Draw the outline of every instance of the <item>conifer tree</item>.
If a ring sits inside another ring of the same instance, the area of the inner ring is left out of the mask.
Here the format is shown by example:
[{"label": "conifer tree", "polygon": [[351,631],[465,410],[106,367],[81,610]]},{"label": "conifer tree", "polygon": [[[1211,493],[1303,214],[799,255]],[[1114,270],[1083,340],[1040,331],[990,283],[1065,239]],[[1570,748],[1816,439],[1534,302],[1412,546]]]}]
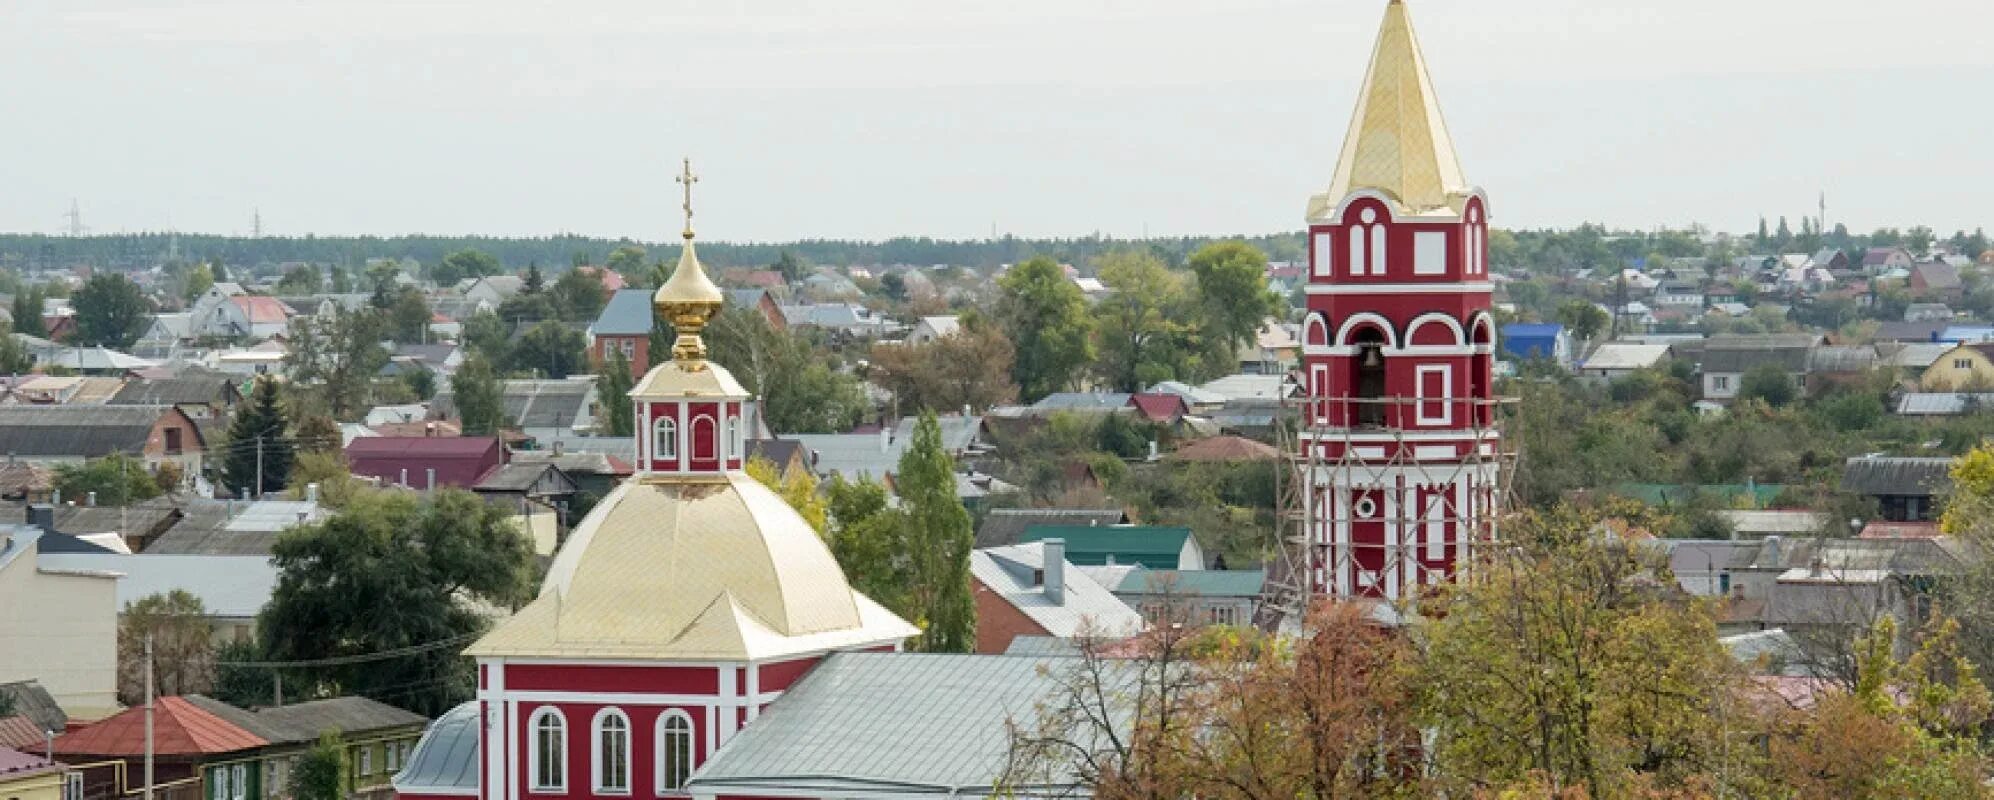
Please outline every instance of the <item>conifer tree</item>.
[{"label": "conifer tree", "polygon": [[224,458],[223,479],[228,490],[248,489],[252,496],[260,496],[266,492],[281,491],[287,486],[295,447],[289,432],[289,424],[280,405],[278,388],[274,379],[257,378],[249,400],[237,413],[230,427]]},{"label": "conifer tree", "polygon": [[928,652],[971,652],[975,643],[976,614],[970,583],[969,562],[973,541],[970,515],[957,496],[954,460],[943,447],[938,420],[932,412],[925,412],[917,424],[910,447],[901,458],[895,484],[906,514],[912,577],[910,592],[923,631],[916,643],[916,649]]},{"label": "conifer tree", "polygon": [[521,291],[527,294],[539,293],[545,286],[544,275],[536,262],[531,262],[523,280]]}]

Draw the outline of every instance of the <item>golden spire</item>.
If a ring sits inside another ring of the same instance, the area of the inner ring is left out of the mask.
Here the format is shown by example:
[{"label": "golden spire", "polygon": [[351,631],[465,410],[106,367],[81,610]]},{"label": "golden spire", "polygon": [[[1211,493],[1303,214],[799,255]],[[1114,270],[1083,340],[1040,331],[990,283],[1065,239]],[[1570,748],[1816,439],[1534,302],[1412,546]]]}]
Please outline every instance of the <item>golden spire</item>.
[{"label": "golden spire", "polygon": [[1353,191],[1373,188],[1390,194],[1407,210],[1415,212],[1450,205],[1450,198],[1469,191],[1453,145],[1448,135],[1428,72],[1404,3],[1390,0],[1330,188],[1311,203],[1310,218],[1336,207]]},{"label": "golden spire", "polygon": [[697,371],[705,367],[706,348],[700,335],[705,325],[722,307],[724,298],[720,290],[706,275],[695,254],[692,221],[692,186],[700,179],[692,173],[688,157],[683,163],[683,171],[675,180],[683,186],[683,207],[685,218],[682,254],[674,273],[654,294],[653,303],[657,313],[672,323],[678,335],[672,353],[685,371]]}]

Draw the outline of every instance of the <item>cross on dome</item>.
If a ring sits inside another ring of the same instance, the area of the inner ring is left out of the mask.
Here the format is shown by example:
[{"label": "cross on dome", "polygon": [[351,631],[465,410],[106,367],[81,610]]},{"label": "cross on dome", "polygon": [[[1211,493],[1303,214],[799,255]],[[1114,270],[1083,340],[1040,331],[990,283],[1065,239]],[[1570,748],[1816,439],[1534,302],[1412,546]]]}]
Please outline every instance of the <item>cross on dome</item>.
[{"label": "cross on dome", "polygon": [[680,260],[673,274],[654,294],[653,304],[658,315],[670,321],[678,334],[672,350],[673,357],[686,372],[705,370],[706,348],[700,334],[705,326],[720,309],[724,301],[721,291],[707,276],[695,253],[692,219],[692,186],[701,179],[691,171],[689,158],[685,158],[681,173],[675,180],[682,185],[685,226],[682,234],[684,241]]},{"label": "cross on dome", "polygon": [[682,206],[685,219],[684,229],[682,235],[688,241],[695,237],[692,225],[693,214],[692,201],[692,186],[701,179],[691,171],[689,156],[683,160],[682,172],[674,180],[683,186],[683,202]]}]

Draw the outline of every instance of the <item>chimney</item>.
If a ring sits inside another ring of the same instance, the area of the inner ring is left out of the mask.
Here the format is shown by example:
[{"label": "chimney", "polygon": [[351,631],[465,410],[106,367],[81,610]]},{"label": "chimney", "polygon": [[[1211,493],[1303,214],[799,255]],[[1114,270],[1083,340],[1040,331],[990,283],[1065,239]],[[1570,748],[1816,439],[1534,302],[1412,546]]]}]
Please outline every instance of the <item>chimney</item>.
[{"label": "chimney", "polygon": [[404,467],[400,469],[398,485],[406,489],[410,487],[408,480],[408,469]]},{"label": "chimney", "polygon": [[433,420],[425,424],[424,431],[425,437],[436,437],[437,425]]},{"label": "chimney", "polygon": [[1824,558],[1818,552],[1810,559],[1809,566],[1809,577],[1814,578],[1819,578],[1823,576],[1825,564]]},{"label": "chimney", "polygon": [[558,458],[564,455],[564,441],[560,439],[556,439],[552,444],[552,455],[557,458]]},{"label": "chimney", "polygon": [[892,437],[892,430],[883,423],[880,432],[880,452],[885,453],[890,452]]},{"label": "chimney", "polygon": [[313,482],[306,485],[305,490],[305,499],[307,502],[316,503],[319,498],[320,483]]},{"label": "chimney", "polygon": [[97,503],[97,494],[95,491],[91,491],[86,494],[86,507],[96,507]]},{"label": "chimney", "polygon": [[55,507],[47,504],[34,504],[27,507],[27,522],[29,526],[38,528],[45,533],[55,534]]},{"label": "chimney", "polygon": [[426,469],[426,491],[433,491],[435,486],[436,472],[435,468],[431,467]]},{"label": "chimney", "polygon": [[1055,605],[1064,606],[1064,586],[1065,542],[1059,538],[1050,538],[1043,541],[1043,590],[1046,597]]},{"label": "chimney", "polygon": [[1781,551],[1782,537],[1775,535],[1767,535],[1762,541],[1760,559],[1764,568],[1779,569],[1783,564],[1783,556]]}]

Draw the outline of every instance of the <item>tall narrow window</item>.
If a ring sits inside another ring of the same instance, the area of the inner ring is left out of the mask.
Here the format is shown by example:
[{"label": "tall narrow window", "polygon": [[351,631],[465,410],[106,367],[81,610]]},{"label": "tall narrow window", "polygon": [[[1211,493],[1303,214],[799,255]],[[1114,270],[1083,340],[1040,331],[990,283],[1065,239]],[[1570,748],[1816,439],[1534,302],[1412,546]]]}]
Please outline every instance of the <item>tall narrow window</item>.
[{"label": "tall narrow window", "polygon": [[740,438],[740,421],[738,416],[727,416],[725,420],[724,430],[725,430],[723,449],[721,455],[722,459],[744,456],[743,449]]},{"label": "tall narrow window", "polygon": [[628,718],[619,710],[611,708],[599,711],[595,719],[594,785],[595,792],[611,794],[627,794],[630,790],[630,774],[629,753],[630,735]]},{"label": "tall narrow window", "polygon": [[678,452],[678,439],[675,421],[669,417],[661,417],[655,423],[652,447],[653,459],[672,460],[677,458]]},{"label": "tall narrow window", "polygon": [[566,792],[565,770],[566,750],[565,722],[558,709],[542,708],[531,717],[532,744],[528,752],[531,789],[537,792],[556,793]]},{"label": "tall narrow window", "polygon": [[690,718],[682,711],[673,710],[660,715],[658,723],[657,788],[660,793],[673,793],[681,791],[692,770],[693,762],[693,728]]},{"label": "tall narrow window", "polygon": [[229,800],[229,770],[225,767],[216,767],[212,773],[211,800]]}]

